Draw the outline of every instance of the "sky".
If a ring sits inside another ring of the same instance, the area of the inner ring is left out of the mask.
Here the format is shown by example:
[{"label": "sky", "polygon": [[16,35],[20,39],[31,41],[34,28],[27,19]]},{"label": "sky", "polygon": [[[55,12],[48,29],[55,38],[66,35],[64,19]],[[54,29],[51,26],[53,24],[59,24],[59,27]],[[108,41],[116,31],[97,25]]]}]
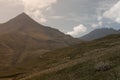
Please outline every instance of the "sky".
[{"label": "sky", "polygon": [[120,29],[120,0],[0,0],[0,23],[4,23],[21,13],[24,12],[30,16],[35,20],[41,24],[55,28],[59,29],[61,31],[74,37],[79,37],[84,35],[97,28],[109,28]]}]

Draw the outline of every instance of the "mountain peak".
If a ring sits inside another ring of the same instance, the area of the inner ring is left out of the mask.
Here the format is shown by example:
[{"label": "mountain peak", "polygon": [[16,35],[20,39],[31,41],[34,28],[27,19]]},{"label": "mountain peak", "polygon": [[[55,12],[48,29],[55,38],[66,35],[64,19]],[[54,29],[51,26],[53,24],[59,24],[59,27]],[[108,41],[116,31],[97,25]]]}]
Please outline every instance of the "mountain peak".
[{"label": "mountain peak", "polygon": [[24,12],[18,15],[19,16],[29,16]]},{"label": "mountain peak", "polygon": [[27,15],[27,14],[23,12],[23,13],[20,14],[14,18],[13,19],[25,20],[28,19],[26,20],[31,19],[33,18],[29,17],[29,15]]},{"label": "mountain peak", "polygon": [[[12,24],[19,23],[21,25],[27,24],[25,25],[31,24],[31,26],[34,22],[34,24],[38,24],[35,20],[33,20],[30,16],[23,12],[24,13],[22,13],[18,15],[14,18],[7,22],[8,23]],[[39,25],[40,25],[41,24],[39,24]]]}]

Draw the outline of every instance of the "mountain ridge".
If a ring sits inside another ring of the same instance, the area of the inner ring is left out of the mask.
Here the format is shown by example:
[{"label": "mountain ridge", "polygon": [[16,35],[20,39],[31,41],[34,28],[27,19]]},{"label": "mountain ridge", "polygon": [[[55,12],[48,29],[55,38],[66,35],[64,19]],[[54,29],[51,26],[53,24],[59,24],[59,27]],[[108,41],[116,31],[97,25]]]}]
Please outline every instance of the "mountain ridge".
[{"label": "mountain ridge", "polygon": [[100,29],[96,29],[85,35],[79,38],[82,40],[89,41],[101,38],[112,34],[119,34],[120,32],[119,30],[116,30],[112,28],[98,28]]}]

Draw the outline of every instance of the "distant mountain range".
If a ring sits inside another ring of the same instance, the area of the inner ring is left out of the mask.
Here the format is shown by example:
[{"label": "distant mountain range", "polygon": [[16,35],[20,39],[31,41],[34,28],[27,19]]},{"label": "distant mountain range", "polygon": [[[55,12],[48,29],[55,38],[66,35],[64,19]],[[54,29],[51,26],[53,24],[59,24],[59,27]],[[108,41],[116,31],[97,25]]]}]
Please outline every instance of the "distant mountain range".
[{"label": "distant mountain range", "polygon": [[[58,30],[50,27],[44,26],[36,22],[27,15],[28,14],[23,13],[19,15],[7,22],[2,24],[0,24],[0,63],[3,64],[15,64],[21,62],[26,59],[26,57],[28,57],[30,58],[26,60],[32,59],[34,55],[35,56],[39,57],[42,52],[43,55],[43,53],[51,50],[55,50],[56,49],[65,47],[79,43],[80,43],[80,40],[78,39],[76,39],[68,35],[66,35]],[[2,60],[3,59],[5,60]]]},{"label": "distant mountain range", "polygon": [[112,34],[119,34],[120,32],[120,30],[116,30],[111,28],[102,28],[100,29],[96,29],[89,33],[81,37],[80,38],[80,39],[85,41],[89,41],[101,38]]}]

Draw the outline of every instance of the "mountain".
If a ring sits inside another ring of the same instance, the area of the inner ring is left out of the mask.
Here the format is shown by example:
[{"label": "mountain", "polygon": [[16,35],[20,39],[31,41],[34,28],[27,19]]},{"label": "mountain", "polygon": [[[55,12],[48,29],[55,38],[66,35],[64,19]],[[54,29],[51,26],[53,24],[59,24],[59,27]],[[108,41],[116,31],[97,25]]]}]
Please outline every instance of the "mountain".
[{"label": "mountain", "polygon": [[119,32],[120,34],[120,29],[118,30]]},{"label": "mountain", "polygon": [[[33,58],[33,56],[37,56],[37,57],[45,52],[56,49],[65,47],[76,44],[80,42],[81,41],[70,36],[66,35],[58,30],[56,29],[45,26],[42,25],[36,22],[27,15],[28,14],[22,13],[9,21],[0,25],[0,58],[0,63],[3,64],[16,64],[17,62],[21,62],[24,58],[29,56],[29,59]],[[1,60],[4,59],[6,60]]]},{"label": "mountain", "polygon": [[111,28],[100,28],[102,29],[98,29],[94,30],[86,35],[80,38],[82,40],[89,41],[101,38],[111,34],[119,34],[120,32],[119,30],[115,30]]},{"label": "mountain", "polygon": [[[66,36],[66,35],[55,29],[48,27],[46,27],[37,23],[28,16],[24,13],[20,15],[11,20],[4,24],[0,25],[0,80],[119,80],[120,78],[120,34],[113,34],[96,40],[79,43],[80,41],[69,36],[68,35],[66,40]],[[65,46],[63,47],[59,47],[59,42],[62,46],[63,42],[61,41],[65,40],[67,41],[69,39],[73,40],[71,45],[69,42],[65,43],[64,41]],[[57,36],[57,37],[53,34],[58,33],[63,34],[64,38],[61,36],[62,37]],[[52,42],[50,45],[49,40],[47,44],[46,42],[50,39],[53,43],[54,41],[54,45]],[[73,45],[74,40],[76,42],[75,45]],[[55,44],[57,40],[57,47]],[[21,15],[23,16],[21,20]],[[50,35],[52,37],[48,38]],[[34,23],[34,27],[32,27],[33,25]]]},{"label": "mountain", "polygon": [[[83,42],[83,43],[68,47],[52,51],[42,55],[37,62],[39,63],[34,63],[29,66],[20,66],[15,68],[15,67],[10,68],[9,70],[9,67],[5,73],[5,68],[3,68],[3,72],[0,73],[1,74],[0,77],[1,80],[12,80],[10,79],[17,80],[117,80],[115,79],[119,80],[120,74],[120,52],[120,34],[113,34],[115,35],[110,35],[106,37],[96,40],[87,42]],[[12,69],[13,68],[15,69]]]}]

